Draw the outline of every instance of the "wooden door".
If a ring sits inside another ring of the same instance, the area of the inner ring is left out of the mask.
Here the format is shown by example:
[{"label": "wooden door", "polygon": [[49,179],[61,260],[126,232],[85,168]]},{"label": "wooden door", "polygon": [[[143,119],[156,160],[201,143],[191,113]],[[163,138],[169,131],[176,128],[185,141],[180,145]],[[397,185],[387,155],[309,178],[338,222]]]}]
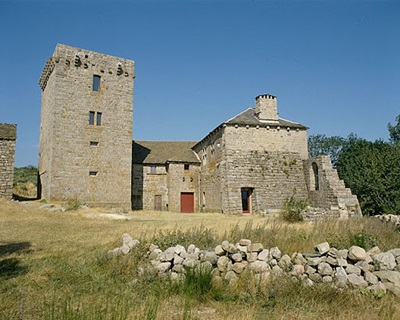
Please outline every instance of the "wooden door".
[{"label": "wooden door", "polygon": [[155,203],[154,207],[156,211],[161,211],[162,209],[162,195],[155,195]]},{"label": "wooden door", "polygon": [[194,193],[181,193],[181,212],[184,213],[193,213],[194,211]]}]

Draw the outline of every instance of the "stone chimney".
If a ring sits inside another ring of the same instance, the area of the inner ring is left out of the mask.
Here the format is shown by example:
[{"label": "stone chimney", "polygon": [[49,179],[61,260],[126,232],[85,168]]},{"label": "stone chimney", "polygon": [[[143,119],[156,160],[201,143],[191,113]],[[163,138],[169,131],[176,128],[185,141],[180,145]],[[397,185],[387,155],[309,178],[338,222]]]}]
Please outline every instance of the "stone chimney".
[{"label": "stone chimney", "polygon": [[275,96],[268,94],[264,94],[256,97],[256,115],[259,119],[260,121],[271,122],[278,122],[277,100]]}]

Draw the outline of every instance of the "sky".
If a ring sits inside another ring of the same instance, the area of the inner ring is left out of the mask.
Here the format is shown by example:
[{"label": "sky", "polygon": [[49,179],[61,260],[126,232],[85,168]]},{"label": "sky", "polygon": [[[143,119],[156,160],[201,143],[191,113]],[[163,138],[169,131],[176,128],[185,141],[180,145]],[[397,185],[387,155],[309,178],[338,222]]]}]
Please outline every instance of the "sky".
[{"label": "sky", "polygon": [[2,66],[0,73],[0,123],[17,123],[17,144],[15,166],[37,165],[39,138],[41,99],[41,90],[38,83],[44,64],[59,43],[129,59],[135,61],[133,140],[200,140],[221,123],[255,104],[255,97],[260,94],[271,94],[277,96],[279,117],[309,126],[308,133],[345,136],[352,133],[368,140],[388,139],[387,123],[393,123],[400,112],[400,1],[355,1],[349,0],[323,1],[200,0],[162,1],[149,0],[129,1],[76,0],[68,1],[0,0],[0,59]]}]

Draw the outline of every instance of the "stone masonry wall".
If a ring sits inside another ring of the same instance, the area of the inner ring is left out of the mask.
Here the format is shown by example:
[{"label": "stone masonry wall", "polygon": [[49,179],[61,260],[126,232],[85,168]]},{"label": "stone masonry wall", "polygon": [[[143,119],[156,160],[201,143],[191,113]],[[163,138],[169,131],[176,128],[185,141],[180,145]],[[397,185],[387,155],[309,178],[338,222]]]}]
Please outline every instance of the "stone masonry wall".
[{"label": "stone masonry wall", "polygon": [[202,163],[200,187],[200,210],[206,212],[221,212],[222,204],[222,194],[221,185],[224,178],[222,170],[223,166],[224,144],[222,134],[222,130],[220,130],[208,140],[205,144],[198,146],[198,150],[196,150]]},{"label": "stone masonry wall", "polygon": [[[304,160],[304,172],[307,186],[309,203],[313,207],[325,208],[338,211],[341,218],[345,218],[349,215],[361,215],[361,210],[356,196],[352,194],[350,189],[345,187],[344,181],[340,180],[336,170],[332,166],[331,161],[329,156],[321,156]],[[317,168],[318,173],[316,177],[313,167],[313,163],[315,168]]]},{"label": "stone masonry wall", "polygon": [[5,199],[9,200],[12,198],[13,190],[14,161],[16,141],[16,125],[8,124],[0,124],[0,199]]},{"label": "stone masonry wall", "polygon": [[[39,159],[39,171],[42,188],[42,197],[48,200],[62,200],[68,198],[77,198],[84,203],[105,206],[131,206],[131,169],[134,61],[132,61],[58,44],[53,56],[47,61],[40,80],[40,84],[43,91],[42,99],[41,129]],[[89,125],[89,111],[95,112],[95,122],[97,114],[101,113],[101,125]],[[94,74],[101,77],[99,91],[94,91],[92,87]]]},{"label": "stone masonry wall", "polygon": [[302,159],[308,159],[308,153],[306,130],[300,130],[284,128],[276,128],[240,126],[228,126],[224,128],[225,141],[227,150],[252,151],[262,151],[266,150],[269,152],[285,152],[298,153]]},{"label": "stone masonry wall", "polygon": [[197,212],[199,211],[199,176],[200,166],[193,164],[189,164],[189,170],[184,170],[184,163],[169,163],[168,166],[168,203],[170,211],[179,212],[181,211],[181,193],[183,192],[194,193],[194,211]]},{"label": "stone masonry wall", "polygon": [[223,202],[223,211],[229,213],[242,213],[241,192],[241,188],[247,188],[251,190],[251,207],[250,212],[255,213],[267,213],[279,210],[286,199],[294,195],[300,198],[306,198],[307,195],[304,178],[302,161],[298,153],[270,152],[266,151],[262,152],[255,151],[243,152],[229,151],[226,156],[225,170],[230,173],[226,178],[222,187],[224,193]]}]

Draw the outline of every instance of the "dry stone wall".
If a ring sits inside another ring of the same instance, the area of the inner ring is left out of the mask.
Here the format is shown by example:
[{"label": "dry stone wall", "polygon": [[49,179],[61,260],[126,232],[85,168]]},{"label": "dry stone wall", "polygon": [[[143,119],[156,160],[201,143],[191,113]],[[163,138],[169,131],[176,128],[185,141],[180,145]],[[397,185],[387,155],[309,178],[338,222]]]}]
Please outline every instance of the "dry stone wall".
[{"label": "dry stone wall", "polygon": [[5,199],[9,200],[12,198],[13,190],[14,161],[15,154],[16,138],[16,125],[10,124],[0,124],[0,199]]},{"label": "dry stone wall", "polygon": [[[400,248],[393,249],[383,253],[379,248],[375,247],[368,251],[358,246],[353,246],[348,249],[339,249],[332,247],[327,242],[316,245],[314,253],[294,253],[290,255],[283,253],[278,247],[266,248],[260,243],[254,243],[248,239],[242,239],[235,244],[224,241],[213,249],[202,250],[191,244],[186,248],[180,245],[170,247],[163,251],[157,245],[151,245],[147,255],[148,263],[147,268],[162,275],[167,275],[174,280],[183,280],[188,269],[209,270],[215,278],[233,283],[237,281],[244,274],[252,273],[259,281],[268,281],[271,277],[284,276],[290,277],[295,281],[300,281],[307,286],[322,284],[334,286],[339,289],[348,288],[359,290],[363,289],[368,290],[375,294],[380,294],[389,291],[396,295],[400,296]],[[109,252],[115,255],[129,253],[139,241],[124,233],[122,246]]]}]

